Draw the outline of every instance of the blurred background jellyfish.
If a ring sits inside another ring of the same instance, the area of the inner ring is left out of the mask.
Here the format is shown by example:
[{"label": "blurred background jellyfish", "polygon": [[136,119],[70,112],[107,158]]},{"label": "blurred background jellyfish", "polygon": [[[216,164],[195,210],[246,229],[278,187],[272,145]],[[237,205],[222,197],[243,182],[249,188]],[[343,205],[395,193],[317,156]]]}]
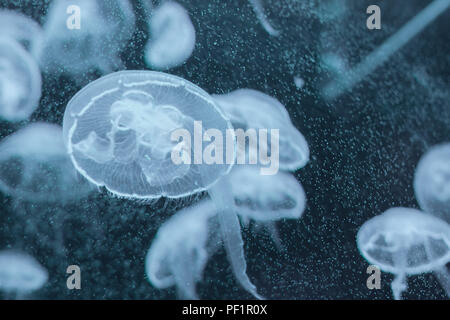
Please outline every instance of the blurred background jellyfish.
[{"label": "blurred background jellyfish", "polygon": [[[219,151],[213,142],[203,150],[202,139],[223,139],[232,128],[231,124],[225,117],[210,96],[200,88],[184,79],[168,74],[151,71],[121,71],[101,78],[91,83],[76,94],[68,104],[64,116],[63,130],[65,143],[75,168],[92,183],[100,187],[104,186],[112,194],[121,197],[145,200],[158,199],[162,197],[173,198],[182,198],[204,191],[208,192],[217,208],[223,241],[235,275],[244,288],[256,297],[260,298],[246,273],[246,264],[240,226],[229,183],[225,177],[234,165],[224,160],[231,151],[233,160],[235,155],[234,143],[231,150],[210,163],[203,163],[203,153],[212,145],[212,151]],[[178,154],[178,159],[173,160],[173,153]]]},{"label": "blurred background jellyfish", "polygon": [[213,223],[212,218],[215,217],[216,211],[214,204],[210,201],[202,201],[194,205],[179,211],[160,227],[147,254],[145,266],[146,274],[151,284],[157,288],[164,289],[176,285],[179,297],[183,299],[199,299],[196,290],[196,283],[202,280],[203,271],[210,255],[214,247],[214,241],[212,241],[214,234],[211,227]]},{"label": "blurred background jellyfish", "polygon": [[31,18],[21,13],[11,10],[4,9],[0,9],[0,30],[2,30],[2,36],[6,36],[10,37],[18,42],[25,48],[29,50],[33,45],[42,41],[43,31],[40,25],[35,21]]},{"label": "blurred background jellyfish", "polygon": [[38,106],[41,95],[42,80],[38,65],[27,51],[17,42],[12,38],[6,37],[0,36],[0,117],[8,121],[15,122],[28,119]]},{"label": "blurred background jellyfish", "polygon": [[391,284],[395,300],[401,299],[402,293],[407,290],[406,276],[430,272],[434,272],[446,292],[450,297],[450,275],[445,266],[450,260],[450,226],[444,221],[415,209],[398,207],[390,209],[364,223],[357,234],[357,245],[362,256],[370,263],[377,266],[383,271],[394,274],[395,278]]},{"label": "blurred background jellyfish", "polygon": [[195,46],[195,30],[188,13],[181,5],[173,1],[165,1],[153,11],[149,21],[150,40],[148,42],[145,51],[145,55],[146,63],[151,67],[158,70],[166,70],[183,64],[191,55]]},{"label": "blurred background jellyfish", "polygon": [[11,250],[0,251],[0,291],[4,292],[6,296],[20,299],[34,291],[38,290],[44,286],[48,279],[48,275],[47,271],[34,257],[22,252]]},{"label": "blurred background jellyfish", "polygon": [[450,223],[450,143],[445,143],[433,147],[424,154],[420,160],[415,171],[414,184],[415,195],[420,206],[425,212],[432,214]]},{"label": "blurred background jellyfish", "polygon": [[123,67],[120,54],[131,38],[135,28],[135,18],[133,10],[128,0],[59,0],[51,3],[44,25],[44,39],[33,47],[33,52],[45,73],[66,73],[75,77],[76,81],[81,81],[77,76],[86,75],[92,72],[108,73]]},{"label": "blurred background jellyfish", "polygon": [[[246,131],[249,129],[267,129],[269,134],[271,129],[279,129],[279,167],[281,170],[294,171],[305,166],[309,159],[309,147],[303,135],[295,128],[290,119],[289,114],[286,109],[277,99],[258,91],[251,89],[238,89],[227,94],[219,95],[213,95],[213,97],[223,111],[230,119],[235,129],[242,129]],[[250,155],[258,150],[246,150],[241,147],[246,145],[238,143],[237,157],[239,158],[242,154],[246,155]],[[258,147],[261,153],[263,147],[273,151],[271,144],[273,137],[269,137],[265,146],[259,143]]]},{"label": "blurred background jellyfish", "polygon": [[[64,254],[65,250],[63,233],[62,228],[66,219],[71,216],[65,211],[65,206],[73,203],[88,196],[92,191],[92,186],[74,169],[63,143],[62,129],[59,125],[37,122],[27,126],[7,137],[0,142],[0,191],[12,198],[12,209],[20,227],[20,231],[23,235],[16,234],[14,245],[19,248],[27,245],[25,238],[39,237],[40,243],[47,243],[58,254]],[[92,220],[91,226],[98,226]]]},{"label": "blurred background jellyfish", "polygon": [[0,190],[6,194],[18,199],[33,202],[65,202],[79,199],[82,195],[92,191],[88,183],[74,170],[66,151],[62,137],[62,128],[57,125],[39,122],[30,124],[24,128],[7,137],[0,142]]}]

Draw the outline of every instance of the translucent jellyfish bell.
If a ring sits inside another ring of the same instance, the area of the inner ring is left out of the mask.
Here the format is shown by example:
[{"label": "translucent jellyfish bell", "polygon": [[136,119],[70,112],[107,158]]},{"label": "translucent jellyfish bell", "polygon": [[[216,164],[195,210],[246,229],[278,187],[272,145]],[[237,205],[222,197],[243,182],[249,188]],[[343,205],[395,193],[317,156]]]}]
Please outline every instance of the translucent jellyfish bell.
[{"label": "translucent jellyfish bell", "polygon": [[0,37],[0,117],[11,122],[26,120],[38,106],[41,95],[41,89],[42,83],[40,71],[36,63],[27,51],[17,42],[14,39],[6,37]]},{"label": "translucent jellyfish bell", "polygon": [[173,216],[159,228],[158,232],[147,254],[145,268],[147,276],[151,284],[157,288],[162,289],[176,285],[181,298],[190,299],[198,299],[196,291],[196,283],[201,281],[203,272],[209,256],[208,241],[210,237],[210,220],[216,213],[213,203],[209,201],[202,201],[195,205],[180,211]]},{"label": "translucent jellyfish bell", "polygon": [[183,64],[191,55],[195,46],[195,30],[188,13],[181,5],[173,1],[166,1],[153,11],[149,22],[150,38],[145,50],[145,55],[146,63],[153,68],[160,70],[169,69]]},{"label": "translucent jellyfish bell", "polygon": [[122,71],[104,77],[89,84],[72,98],[65,111],[63,128],[65,141],[71,158],[77,170],[97,186],[103,186],[117,196],[139,199],[156,199],[162,197],[178,198],[187,196],[207,189],[230,170],[231,165],[214,164],[207,166],[200,164],[175,164],[171,158],[171,152],[178,143],[171,140],[171,134],[174,130],[183,128],[189,130],[194,137],[194,119],[202,121],[203,131],[212,128],[225,132],[230,126],[208,95],[202,90],[188,81],[172,75],[150,71]]},{"label": "translucent jellyfish bell", "polygon": [[235,166],[229,176],[229,180],[236,205],[236,209],[243,223],[248,225],[252,220],[257,229],[266,229],[270,234],[277,247],[281,249],[283,246],[276,226],[276,222],[283,219],[299,219],[305,210],[306,202],[306,196],[302,186],[293,175],[280,171],[274,175],[261,175],[259,168],[256,166],[247,165],[245,166]]},{"label": "translucent jellyfish bell", "polygon": [[123,66],[119,56],[120,52],[125,48],[134,31],[135,23],[135,18],[132,7],[128,0],[58,0],[51,3],[44,27],[44,40],[33,47],[33,53],[45,71],[50,73],[65,72],[75,77],[96,70],[106,74]]},{"label": "translucent jellyfish bell", "polygon": [[421,208],[426,212],[434,215],[450,223],[450,143],[445,143],[433,147],[425,153],[419,162],[415,172],[414,185],[415,194]]},{"label": "translucent jellyfish bell", "polygon": [[[227,94],[221,95],[213,95],[213,97],[229,118],[235,128],[240,128],[244,130],[252,129],[256,130],[261,129],[267,129],[270,136],[270,129],[279,129],[279,168],[283,170],[293,171],[303,167],[309,160],[309,147],[303,135],[293,126],[286,108],[276,99],[256,90],[248,89],[239,89]],[[246,151],[241,148],[237,153],[245,153]],[[268,140],[268,146],[271,146],[271,136]]]},{"label": "translucent jellyfish bell", "polygon": [[294,176],[288,173],[279,171],[276,175],[261,175],[258,166],[236,166],[230,174],[229,178],[239,215],[244,218],[251,219],[258,221],[274,221],[284,219],[299,219],[304,211],[306,204],[306,197],[303,189]]},{"label": "translucent jellyfish bell", "polygon": [[41,26],[35,21],[31,18],[18,12],[12,10],[0,9],[0,30],[2,30],[2,35],[10,37],[18,42],[28,49],[33,46],[34,43],[38,43],[42,41],[43,33]]},{"label": "translucent jellyfish bell", "polygon": [[62,128],[56,125],[44,123],[33,123],[9,136],[0,142],[0,191],[19,199],[35,202],[53,202],[68,201],[72,199],[78,199],[81,195],[86,194],[92,190],[87,182],[80,177],[74,169],[67,154],[62,137]]},{"label": "translucent jellyfish bell", "polygon": [[406,276],[436,271],[443,277],[441,283],[445,285],[444,289],[449,293],[450,287],[450,278],[445,266],[450,260],[450,226],[443,221],[437,218],[414,209],[397,207],[390,209],[364,223],[357,235],[357,243],[360,252],[369,263],[376,265],[382,270],[397,275],[391,285],[395,298],[400,300],[402,292],[407,289]]},{"label": "translucent jellyfish bell", "polygon": [[19,297],[23,295],[39,289],[44,286],[48,279],[48,274],[45,268],[40,265],[38,261],[30,255],[16,251],[10,250],[0,251],[0,291],[3,291],[8,294],[14,294]]}]

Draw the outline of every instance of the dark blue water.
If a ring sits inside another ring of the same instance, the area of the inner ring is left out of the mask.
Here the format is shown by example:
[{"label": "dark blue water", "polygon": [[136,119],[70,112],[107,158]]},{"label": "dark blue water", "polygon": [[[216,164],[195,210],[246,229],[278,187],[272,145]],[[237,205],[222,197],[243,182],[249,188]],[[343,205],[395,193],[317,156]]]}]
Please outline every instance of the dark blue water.
[{"label": "dark blue water", "polygon": [[[311,149],[311,162],[295,174],[306,190],[307,209],[299,221],[286,220],[277,224],[285,251],[279,251],[267,234],[256,233],[252,228],[244,230],[245,249],[250,277],[262,295],[271,299],[391,299],[391,275],[383,273],[381,290],[368,290],[366,284],[368,263],[361,257],[356,246],[356,232],[366,220],[394,206],[418,208],[413,189],[413,173],[420,156],[432,145],[450,140],[450,37],[450,12],[446,12],[350,92],[331,102],[324,101],[320,93],[322,86],[333,78],[333,74],[323,67],[320,58],[324,45],[320,40],[320,34],[326,34],[325,45],[344,57],[350,66],[355,65],[430,2],[421,0],[361,1],[339,1],[337,7],[345,6],[345,16],[339,17],[336,11],[312,1],[276,0],[263,1],[269,20],[281,32],[279,37],[271,37],[259,23],[248,0],[179,0],[189,13],[196,30],[196,46],[192,56],[185,64],[168,72],[187,79],[211,93],[224,93],[240,88],[253,88],[274,96],[285,105],[295,126],[303,133]],[[188,201],[163,200],[151,205],[113,198],[100,191],[73,205],[48,207],[16,202],[0,193],[0,248],[19,248],[35,256],[49,271],[49,283],[30,297],[46,299],[171,299],[177,297],[174,289],[160,290],[152,287],[145,277],[144,258],[158,227]],[[198,290],[200,298],[217,299],[243,299],[252,298],[234,279],[225,253],[223,248],[210,258]],[[30,120],[61,124],[66,104],[80,88],[68,77],[56,78],[44,74],[43,96],[39,107]],[[143,62],[143,49],[148,36],[142,10],[133,2],[138,18],[138,26],[122,57],[128,69],[148,69]],[[442,299],[447,297],[432,274],[408,277],[409,289],[403,294],[406,299]],[[32,5],[22,5],[25,1],[1,0],[1,6],[21,11],[42,22],[48,1],[39,1]],[[82,272],[82,290],[69,291],[66,286],[66,267],[72,264],[80,265]],[[371,4],[378,4],[382,11],[382,30],[367,30],[365,9]],[[57,253],[53,246],[57,234],[51,224],[56,215],[64,215],[61,229],[65,250]],[[4,137],[27,124],[0,122],[0,138]],[[304,89],[296,88],[293,79],[296,75],[305,80]]]}]

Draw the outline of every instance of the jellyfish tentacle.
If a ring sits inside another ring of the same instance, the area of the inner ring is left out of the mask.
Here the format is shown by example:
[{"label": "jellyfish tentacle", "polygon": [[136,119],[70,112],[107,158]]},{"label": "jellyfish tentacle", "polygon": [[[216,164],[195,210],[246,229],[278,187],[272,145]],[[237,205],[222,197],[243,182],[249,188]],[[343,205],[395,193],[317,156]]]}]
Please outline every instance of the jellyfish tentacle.
[{"label": "jellyfish tentacle", "polygon": [[228,178],[222,178],[209,190],[209,194],[217,208],[220,228],[223,242],[234,274],[242,286],[257,299],[265,299],[257,293],[256,287],[249,278],[246,272],[247,266],[243,246],[243,241],[239,221],[234,204],[234,200],[231,193],[231,188],[227,179]]},{"label": "jellyfish tentacle", "polygon": [[402,296],[402,293],[407,290],[407,286],[405,273],[399,273],[401,274],[397,274],[391,284],[391,288],[393,292],[394,298],[396,300],[401,300]]}]

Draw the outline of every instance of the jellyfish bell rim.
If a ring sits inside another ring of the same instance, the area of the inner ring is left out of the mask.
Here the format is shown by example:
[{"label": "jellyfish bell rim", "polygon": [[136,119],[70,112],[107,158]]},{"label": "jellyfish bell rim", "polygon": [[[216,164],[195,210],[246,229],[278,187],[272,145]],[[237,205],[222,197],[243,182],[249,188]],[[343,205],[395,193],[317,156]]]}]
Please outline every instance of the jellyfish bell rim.
[{"label": "jellyfish bell rim", "polygon": [[[386,228],[392,227],[391,222],[399,218],[403,220],[402,227],[407,228],[412,226],[416,231],[420,231],[425,235],[434,238],[438,238],[445,242],[449,249],[450,249],[450,226],[445,221],[414,208],[398,207],[393,207],[378,215],[366,221],[359,229],[356,237],[358,250],[365,259],[370,263],[374,265],[379,266],[381,270],[394,274],[404,273],[410,275],[414,275],[432,272],[440,267],[445,265],[450,259],[450,250],[448,250],[443,256],[428,263],[412,267],[401,268],[383,263],[372,257],[368,252],[370,249],[369,240],[376,238],[380,235],[383,235],[394,232],[392,228],[386,232]],[[432,230],[422,231],[425,226],[437,227],[439,234],[433,236]],[[423,221],[416,222],[409,217],[415,215]],[[371,232],[371,229],[378,229]],[[394,223],[399,225],[399,222]],[[413,225],[415,222],[417,226]]]},{"label": "jellyfish bell rim", "polygon": [[[121,70],[101,77],[89,83],[76,93],[68,102],[63,117],[63,140],[68,154],[76,170],[93,185],[104,188],[114,196],[121,198],[139,200],[156,200],[162,198],[178,199],[187,197],[208,190],[218,183],[222,178],[230,173],[235,163],[226,163],[227,169],[219,174],[216,179],[207,185],[193,189],[188,192],[181,193],[174,195],[164,192],[157,194],[143,195],[134,193],[126,193],[118,191],[106,185],[105,181],[96,181],[79,165],[74,156],[73,147],[69,142],[76,128],[78,117],[82,116],[85,111],[90,108],[97,98],[109,93],[111,90],[93,96],[87,104],[82,109],[77,112],[72,112],[70,107],[87,91],[91,89],[100,83],[111,79],[118,78],[118,84],[126,86],[124,78],[128,75],[138,76],[140,75],[153,76],[154,79],[141,80],[129,83],[128,86],[139,84],[148,84],[153,83],[162,84],[165,79],[171,86],[178,87],[182,87],[194,94],[200,97],[213,107],[215,112],[223,119],[227,129],[233,129],[231,122],[214,100],[209,93],[190,81],[181,77],[160,71],[146,70]],[[234,143],[233,154],[233,159],[235,159],[236,153],[234,134],[234,130],[229,130],[232,134]]]},{"label": "jellyfish bell rim", "polygon": [[[10,33],[10,37],[20,43],[23,41],[28,41],[30,47],[29,52],[34,45],[34,44],[42,41],[44,36],[44,32],[41,25],[31,17],[18,11],[4,8],[0,8],[0,16],[1,20],[14,23],[14,27],[13,30],[17,32]],[[25,31],[21,32],[22,31],[19,25],[23,25],[22,26]]]}]

